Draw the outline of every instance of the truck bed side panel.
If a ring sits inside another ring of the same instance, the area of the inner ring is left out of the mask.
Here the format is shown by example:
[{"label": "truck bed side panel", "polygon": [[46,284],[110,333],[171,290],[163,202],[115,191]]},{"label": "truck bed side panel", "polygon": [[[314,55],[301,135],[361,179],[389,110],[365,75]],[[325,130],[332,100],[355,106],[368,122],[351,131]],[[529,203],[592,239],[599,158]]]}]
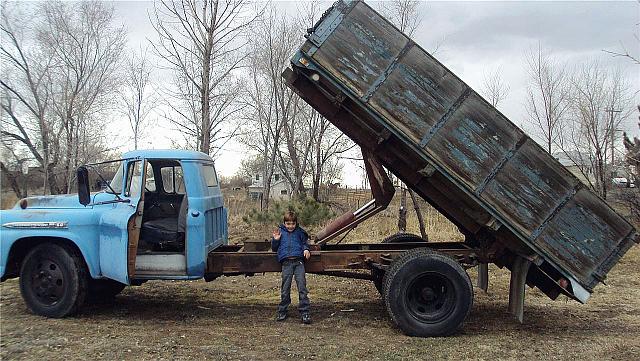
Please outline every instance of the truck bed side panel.
[{"label": "truck bed side panel", "polygon": [[[297,90],[308,99],[326,96],[328,102],[338,107],[348,106],[357,119],[346,123],[338,109],[322,113],[354,140],[376,152],[389,168],[420,194],[432,196],[426,198],[458,225],[467,225],[465,232],[472,232],[485,225],[495,228],[495,220],[505,227],[520,243],[512,251],[532,250],[590,291],[631,246],[636,234],[632,226],[583,185],[554,158],[432,56],[414,43],[363,2],[345,0],[337,3],[322,19],[301,49],[301,56],[309,60],[306,70],[317,69],[332,90],[312,95],[314,87]],[[434,179],[441,179],[450,189],[438,189],[439,194],[454,195],[450,198],[433,196]],[[452,211],[451,199],[462,199],[476,206]],[[373,134],[363,141],[356,126],[356,122]],[[384,154],[391,151],[393,146],[408,150],[412,155]],[[404,157],[412,160],[411,166],[398,160]],[[303,69],[306,63],[297,61],[294,65]]]},{"label": "truck bed side panel", "polygon": [[596,279],[586,286],[592,287],[605,276],[607,271],[605,262],[607,258],[621,248],[625,247],[624,241],[632,242],[626,238],[633,229],[627,222],[609,208],[607,204],[586,189],[582,189],[562,208],[535,241],[536,245],[546,252],[546,254],[567,268],[581,280]]},{"label": "truck bed side panel", "polygon": [[327,69],[359,96],[363,96],[399,53],[408,40],[403,34],[397,31],[386,21],[371,23],[369,8],[358,5],[349,14],[349,20],[341,22],[331,35],[331,41],[325,42],[321,48],[314,54],[314,59]]},{"label": "truck bed side panel", "polygon": [[481,196],[507,219],[522,231],[527,237],[531,236],[565,199],[573,195],[574,189],[579,181],[574,177],[549,154],[540,150],[533,140],[528,139],[488,184]]}]

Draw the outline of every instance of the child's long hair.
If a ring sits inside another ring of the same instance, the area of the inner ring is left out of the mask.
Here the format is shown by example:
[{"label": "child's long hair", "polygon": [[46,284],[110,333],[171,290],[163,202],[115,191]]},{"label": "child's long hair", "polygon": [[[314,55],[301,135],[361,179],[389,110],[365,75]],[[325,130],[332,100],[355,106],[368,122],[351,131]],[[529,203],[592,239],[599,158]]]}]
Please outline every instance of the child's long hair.
[{"label": "child's long hair", "polygon": [[294,212],[290,211],[286,211],[283,217],[283,223],[288,221],[289,222],[295,222],[297,225],[297,216]]}]

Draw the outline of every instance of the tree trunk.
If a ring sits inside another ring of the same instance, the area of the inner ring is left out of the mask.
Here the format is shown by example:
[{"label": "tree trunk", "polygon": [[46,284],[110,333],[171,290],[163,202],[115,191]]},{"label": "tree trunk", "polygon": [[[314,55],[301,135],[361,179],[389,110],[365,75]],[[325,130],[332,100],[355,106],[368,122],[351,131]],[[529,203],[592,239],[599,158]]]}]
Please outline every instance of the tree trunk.
[{"label": "tree trunk", "polygon": [[54,195],[56,194],[60,194],[61,190],[58,185],[54,167],[55,167],[55,163],[49,163],[46,168],[47,170],[47,179],[49,187],[50,194]]},{"label": "tree trunk", "polygon": [[[210,94],[209,83],[209,79],[210,69],[208,63],[204,62],[202,78],[201,101],[201,110],[202,114],[201,127],[201,144],[199,145],[200,151],[208,155],[210,151],[210,142],[211,138],[210,133],[210,109],[209,98]],[[205,59],[210,59],[210,53],[208,58],[205,54]]]}]

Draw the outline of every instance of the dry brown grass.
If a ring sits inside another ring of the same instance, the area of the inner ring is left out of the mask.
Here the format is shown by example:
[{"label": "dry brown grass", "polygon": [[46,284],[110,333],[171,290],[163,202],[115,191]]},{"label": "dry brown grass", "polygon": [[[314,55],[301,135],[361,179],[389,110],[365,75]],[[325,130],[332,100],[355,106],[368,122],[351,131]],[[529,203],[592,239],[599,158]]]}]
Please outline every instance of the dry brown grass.
[{"label": "dry brown grass", "polygon": [[48,319],[30,314],[21,298],[17,280],[10,280],[0,285],[0,358],[7,359],[83,360],[88,359],[176,359],[257,360],[298,359],[334,360],[357,359],[386,360],[587,360],[640,360],[640,271],[637,266],[640,248],[635,246],[609,274],[606,286],[601,284],[586,305],[563,299],[553,302],[536,290],[527,290],[524,324],[517,324],[507,313],[509,272],[491,266],[489,294],[476,290],[473,309],[461,332],[448,338],[412,338],[404,336],[391,324],[378,294],[369,282],[312,275],[308,276],[314,323],[308,326],[300,324],[293,309],[290,313],[292,318],[283,323],[276,323],[273,318],[278,298],[279,275],[275,273],[248,278],[240,277],[221,278],[209,283],[201,281],[187,282],[153,281],[138,287],[128,287],[113,304],[90,306],[77,316],[64,319]]},{"label": "dry brown grass", "polygon": [[[269,237],[271,229],[274,225],[249,225],[242,221],[242,217],[253,208],[259,209],[259,203],[248,199],[244,191],[225,191],[225,205],[229,210],[229,238],[232,243],[240,243],[247,239],[264,239]],[[349,233],[343,243],[376,243],[388,236],[398,232],[398,211],[400,203],[398,191],[388,208],[360,225]],[[425,223],[425,228],[430,240],[435,241],[460,241],[465,240],[455,225],[424,201],[420,200],[420,207]],[[332,207],[337,216],[346,210],[353,211],[359,206],[367,202],[371,197],[369,191],[361,191],[355,192],[350,189],[348,198],[343,195],[331,199]],[[418,220],[410,199],[408,197],[407,232],[420,235]],[[311,236],[322,229],[324,225],[313,227],[306,227]]]},{"label": "dry brown grass", "polygon": [[0,209],[8,209],[13,207],[18,200],[18,199],[13,192],[0,192]]}]

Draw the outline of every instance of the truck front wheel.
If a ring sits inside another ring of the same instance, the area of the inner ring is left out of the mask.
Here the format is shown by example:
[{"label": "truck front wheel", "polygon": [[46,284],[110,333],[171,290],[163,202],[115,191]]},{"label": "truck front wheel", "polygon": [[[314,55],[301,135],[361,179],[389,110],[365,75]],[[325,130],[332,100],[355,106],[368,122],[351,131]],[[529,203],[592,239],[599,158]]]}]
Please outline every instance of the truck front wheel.
[{"label": "truck front wheel", "polygon": [[69,247],[57,244],[41,244],[32,249],[26,256],[22,264],[20,272],[20,288],[22,296],[28,308],[36,314],[48,317],[59,318],[75,313],[83,304],[86,296],[88,278],[86,268],[81,257],[76,251]]},{"label": "truck front wheel", "polygon": [[457,261],[445,255],[423,248],[409,250],[392,263],[384,278],[384,296],[386,308],[394,323],[407,335],[423,337],[444,336],[450,335],[460,329],[471,309],[473,301],[473,291],[471,282],[467,273]]}]

